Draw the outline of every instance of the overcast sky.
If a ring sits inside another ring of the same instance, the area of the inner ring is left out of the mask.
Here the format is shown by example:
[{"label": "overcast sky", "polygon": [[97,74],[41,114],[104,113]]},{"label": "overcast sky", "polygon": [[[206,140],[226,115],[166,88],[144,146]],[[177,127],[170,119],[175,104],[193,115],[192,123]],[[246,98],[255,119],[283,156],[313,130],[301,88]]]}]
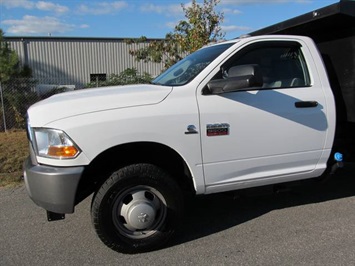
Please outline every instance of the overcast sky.
[{"label": "overcast sky", "polygon": [[[0,0],[0,26],[5,32],[5,36],[38,36],[83,37],[111,37],[124,38],[145,36],[149,38],[163,38],[166,33],[170,32],[180,19],[184,19],[181,4],[189,5],[190,1],[180,0],[152,0],[148,1],[140,0],[113,1],[66,0],[41,1],[29,0]],[[225,18],[222,27],[226,34],[226,39],[230,39],[302,14],[338,2],[337,0],[221,0],[217,9],[224,13]]]}]

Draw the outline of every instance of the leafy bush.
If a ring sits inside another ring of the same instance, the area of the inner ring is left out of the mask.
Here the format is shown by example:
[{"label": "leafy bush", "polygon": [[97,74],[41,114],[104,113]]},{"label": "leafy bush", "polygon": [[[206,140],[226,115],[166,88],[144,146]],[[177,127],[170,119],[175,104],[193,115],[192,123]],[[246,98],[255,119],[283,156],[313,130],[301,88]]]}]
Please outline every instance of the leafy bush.
[{"label": "leafy bush", "polygon": [[[18,91],[14,91],[12,92],[4,92],[3,97],[6,125],[7,129],[16,128],[25,128],[25,118],[27,109],[33,104],[39,100],[37,94],[32,92],[22,93]],[[3,119],[3,110],[1,107],[0,114]],[[5,128],[1,128],[2,130]]]},{"label": "leafy bush", "polygon": [[100,87],[109,86],[119,85],[136,84],[145,84],[149,83],[152,79],[152,76],[148,73],[144,72],[143,74],[139,74],[136,68],[128,68],[127,69],[123,71],[119,74],[111,74],[109,78],[107,80],[88,83],[85,87],[88,88]]}]

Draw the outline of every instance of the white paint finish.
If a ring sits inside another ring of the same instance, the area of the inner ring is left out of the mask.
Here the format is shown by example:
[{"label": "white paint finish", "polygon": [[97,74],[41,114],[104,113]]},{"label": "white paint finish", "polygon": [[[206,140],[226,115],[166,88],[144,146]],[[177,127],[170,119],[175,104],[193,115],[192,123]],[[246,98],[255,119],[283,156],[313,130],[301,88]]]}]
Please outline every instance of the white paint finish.
[{"label": "white paint finish", "polygon": [[131,107],[135,106],[156,104],[162,101],[168,96],[172,89],[173,88],[153,85],[131,85],[127,86],[117,86],[94,89],[89,89],[63,93],[55,95],[43,101],[37,103],[28,110],[30,117],[31,125],[34,127],[47,126],[47,124],[54,121],[84,114],[107,111],[107,110]]},{"label": "white paint finish", "polygon": [[[64,119],[55,121],[46,126],[53,128],[65,128],[65,132],[71,137],[80,148],[85,156],[91,161],[101,153],[108,149],[122,144],[138,142],[146,142],[159,143],[167,146],[173,149],[184,159],[193,175],[196,190],[200,193],[204,193],[204,182],[203,178],[200,139],[199,134],[184,134],[187,130],[188,125],[195,125],[198,129],[198,113],[194,91],[189,87],[175,88],[165,100],[155,105],[143,105],[127,108],[113,109],[74,116]],[[79,156],[78,159],[61,161],[41,158],[38,157],[38,161],[42,163],[60,166],[73,166],[78,164]]]},{"label": "white paint finish", "polygon": [[[222,175],[231,172],[237,177],[243,176],[244,169],[239,167],[244,159],[255,160],[251,165],[251,169],[262,172],[266,175],[269,170],[274,170],[289,173],[296,171],[292,168],[303,161],[305,170],[312,171],[318,162],[322,154],[328,125],[326,116],[323,111],[325,102],[322,95],[311,97],[321,104],[316,108],[295,108],[294,102],[305,100],[309,97],[296,92],[296,90],[277,90],[259,91],[256,95],[246,92],[231,93],[228,98],[223,96],[202,97],[199,101],[201,116],[201,124],[203,155],[206,184],[213,184],[225,181]],[[207,123],[230,123],[230,136],[207,137],[204,131]],[[229,163],[229,167],[225,167],[223,174],[208,170],[215,165],[225,162],[235,162]],[[259,168],[255,169],[253,165],[257,165],[260,157],[270,159],[267,169]],[[306,161],[302,158],[311,151],[314,156]],[[288,163],[286,165],[281,162],[282,158],[287,158]],[[217,110],[211,106],[224,106]],[[215,110],[212,114],[206,110]]]},{"label": "white paint finish", "polygon": [[208,177],[216,176],[217,178],[214,183],[210,182],[207,186],[206,191],[209,193],[220,192],[220,188],[223,187],[227,190],[233,190],[226,187],[231,186],[233,189],[251,187],[256,185],[266,185],[270,182],[274,183],[290,181],[316,176],[319,174],[319,169],[315,170],[315,165],[317,165],[320,154],[317,150],[314,152],[306,152],[291,154],[287,156],[283,155],[262,157],[258,158],[253,158],[235,161],[220,162],[220,163],[205,165],[205,173],[208,173]]},{"label": "white paint finish", "polygon": [[[150,142],[163,144],[173,149],[184,159],[192,174],[197,194],[219,192],[239,188],[276,183],[318,176],[324,171],[333,141],[335,125],[335,110],[334,101],[320,56],[310,39],[302,37],[274,36],[260,36],[240,40],[214,61],[191,82],[187,85],[173,88],[149,85],[103,88],[63,94],[49,99],[34,106],[29,111],[31,125],[35,127],[45,126],[64,130],[82,150],[82,154],[74,160],[60,160],[37,158],[40,163],[56,166],[71,166],[88,164],[101,153],[112,147],[127,143],[140,142]],[[308,88],[281,89],[247,92],[238,92],[221,95],[201,96],[201,90],[206,84],[219,70],[220,65],[236,52],[250,44],[264,40],[296,40],[302,43],[302,48],[311,74],[312,86]],[[206,124],[225,123],[230,124],[230,136],[206,137]],[[294,108],[295,101],[316,101],[320,104],[315,108]],[[195,125],[199,130],[199,134],[185,135],[188,125]]]},{"label": "white paint finish", "polygon": [[[262,184],[267,184],[267,180],[284,182],[283,176],[293,175],[294,179],[303,179],[318,167],[324,170],[326,159],[329,155],[334,132],[334,116],[327,111],[330,87],[324,89],[315,65],[324,66],[316,54],[316,63],[307,48],[302,48],[311,69],[312,86],[304,88],[261,90],[257,91],[237,92],[220,95],[202,95],[197,92],[200,114],[202,147],[206,186],[216,186],[230,184],[232,188],[241,185],[248,180],[248,186],[259,185],[261,177],[266,180]],[[210,137],[206,136],[206,124],[228,123],[230,127],[230,135]],[[250,38],[247,44],[239,43],[244,48],[257,41],[278,40],[297,40],[305,47],[314,45],[309,39],[298,37],[291,38],[278,36],[266,37],[260,38]],[[300,101],[317,101],[319,105],[315,108],[296,108],[294,103]],[[218,70],[218,66],[202,84],[197,91],[200,91]],[[323,90],[328,90],[327,96]],[[335,106],[330,106],[332,112]],[[328,150],[324,151],[325,146]]]}]

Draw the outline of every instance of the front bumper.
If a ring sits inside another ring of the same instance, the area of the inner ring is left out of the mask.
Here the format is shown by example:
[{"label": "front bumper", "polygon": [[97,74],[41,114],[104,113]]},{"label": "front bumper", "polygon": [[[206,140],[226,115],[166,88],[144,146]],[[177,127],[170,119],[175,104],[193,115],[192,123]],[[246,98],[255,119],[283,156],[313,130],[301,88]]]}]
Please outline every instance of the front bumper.
[{"label": "front bumper", "polygon": [[75,198],[78,185],[84,169],[82,166],[76,167],[56,167],[40,165],[33,163],[30,157],[24,162],[24,173],[26,188],[31,199],[39,206],[50,212],[65,214],[66,213],[74,213]]}]

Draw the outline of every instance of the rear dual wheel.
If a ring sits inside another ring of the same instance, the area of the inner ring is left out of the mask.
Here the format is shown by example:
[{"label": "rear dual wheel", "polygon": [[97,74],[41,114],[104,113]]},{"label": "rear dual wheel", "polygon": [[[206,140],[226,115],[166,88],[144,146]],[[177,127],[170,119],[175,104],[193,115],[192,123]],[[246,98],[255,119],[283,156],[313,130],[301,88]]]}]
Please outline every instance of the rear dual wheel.
[{"label": "rear dual wheel", "polygon": [[148,251],[156,249],[164,245],[171,237],[174,233],[181,219],[183,209],[182,198],[182,194],[175,180],[168,174],[161,169],[153,165],[147,164],[137,164],[125,167],[113,173],[96,193],[93,199],[91,212],[93,225],[99,237],[107,246],[116,251],[124,253],[136,253]]}]

